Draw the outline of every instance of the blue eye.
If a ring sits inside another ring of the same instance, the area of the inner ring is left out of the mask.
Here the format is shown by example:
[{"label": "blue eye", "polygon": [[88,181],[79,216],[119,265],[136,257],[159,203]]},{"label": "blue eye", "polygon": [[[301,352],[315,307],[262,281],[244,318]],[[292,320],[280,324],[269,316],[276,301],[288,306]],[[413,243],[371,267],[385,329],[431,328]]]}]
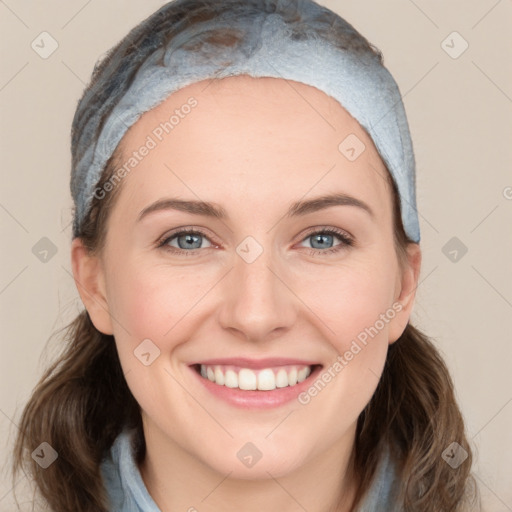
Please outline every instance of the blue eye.
[{"label": "blue eye", "polygon": [[[201,239],[207,239],[210,246],[204,248],[209,248],[213,246],[209,241],[209,237],[201,230],[193,229],[185,229],[166,237],[157,243],[157,247],[179,255],[195,255],[201,248]],[[313,239],[315,244],[319,244],[317,247],[310,250],[310,254],[317,255],[323,255],[340,251],[346,248],[354,245],[354,241],[349,235],[342,231],[334,228],[321,228],[323,229],[311,232],[301,241],[303,242],[308,239]],[[340,243],[332,247],[328,247],[332,238],[338,238]],[[176,240],[178,246],[170,245]]]},{"label": "blue eye", "polygon": [[[187,230],[185,231],[181,231],[170,236],[164,239],[158,246],[178,253],[183,252],[194,252],[198,249],[200,249],[201,242],[201,238],[209,239],[203,232],[196,230]],[[176,240],[179,247],[170,246],[170,242]]]},{"label": "blue eye", "polygon": [[[304,240],[312,239],[317,241],[314,243],[319,243],[320,249],[316,248],[308,252],[313,255],[319,254],[323,255],[340,251],[347,247],[350,247],[354,245],[354,241],[349,235],[342,231],[334,228],[325,228],[318,231],[314,231],[308,234]],[[342,242],[337,245],[332,247],[325,247],[325,244],[329,244],[329,239],[337,238]],[[323,251],[322,248],[322,244],[324,244]]]}]

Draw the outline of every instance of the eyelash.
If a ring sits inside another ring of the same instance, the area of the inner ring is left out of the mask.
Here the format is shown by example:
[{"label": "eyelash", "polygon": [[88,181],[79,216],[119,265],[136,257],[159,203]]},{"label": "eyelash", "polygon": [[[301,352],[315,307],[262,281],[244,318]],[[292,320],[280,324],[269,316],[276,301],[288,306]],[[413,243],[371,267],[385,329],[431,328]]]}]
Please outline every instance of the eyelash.
[{"label": "eyelash", "polygon": [[[354,246],[354,240],[344,232],[335,228],[327,227],[319,230],[308,232],[301,242],[314,235],[323,234],[336,235],[342,243],[339,244],[331,248],[323,250],[319,249],[309,249],[309,254],[312,255],[327,255],[326,254],[339,252],[345,248]],[[188,234],[199,235],[209,239],[208,235],[203,231],[192,228],[191,229],[183,228],[180,231],[167,235],[157,241],[156,245],[157,247],[174,254],[184,255],[184,254],[192,256],[203,249],[198,249],[186,250],[173,247],[167,245],[171,240],[181,235]]]}]

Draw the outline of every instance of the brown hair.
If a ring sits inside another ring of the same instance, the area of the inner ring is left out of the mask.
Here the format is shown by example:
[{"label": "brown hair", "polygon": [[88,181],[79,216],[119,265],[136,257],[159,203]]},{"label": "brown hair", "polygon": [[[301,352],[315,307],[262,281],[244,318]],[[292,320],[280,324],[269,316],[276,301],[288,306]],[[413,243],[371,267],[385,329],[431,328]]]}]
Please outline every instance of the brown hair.
[{"label": "brown hair", "polygon": [[[140,408],[126,383],[113,336],[101,333],[94,326],[85,309],[63,330],[65,343],[62,352],[41,378],[24,408],[14,449],[13,482],[21,469],[27,469],[40,493],[52,511],[105,512],[109,511],[107,497],[100,471],[100,462],[124,427],[136,428],[138,449],[136,459],[139,464],[146,455]],[[358,419],[353,468],[359,485],[353,509],[360,503],[374,476],[376,466],[386,446],[390,446],[399,471],[399,500],[405,511],[460,512],[479,509],[479,499],[475,481],[471,474],[472,451],[466,436],[464,422],[455,397],[454,386],[445,363],[432,341],[409,323],[400,338],[390,346],[382,376],[374,394]],[[120,183],[102,199],[95,198],[78,234],[90,252],[99,254],[104,246],[110,214],[122,187]],[[108,72],[109,63],[127,58],[143,43],[145,31],[134,29],[125,39],[110,51],[108,56],[94,71],[92,80],[83,97],[92,90],[102,74]],[[393,216],[395,245],[399,262],[403,267],[409,241],[403,229],[396,185],[388,172],[387,178],[393,200]],[[215,15],[215,9],[208,7],[209,2],[176,2],[176,9],[168,9],[175,20],[188,21],[189,25]],[[58,452],[58,460],[43,470],[31,457],[31,453],[44,440]],[[458,468],[452,469],[440,456],[454,440],[466,450],[468,457]],[[355,31],[351,39],[341,38],[336,42],[359,52],[372,52],[382,60],[380,52]],[[120,162],[121,144],[107,163],[98,188],[110,180]],[[215,4],[217,10],[223,5],[238,3],[223,1]],[[337,32],[332,29],[327,37],[334,38]],[[79,130],[80,122],[75,119],[74,130]],[[145,26],[156,28],[154,21]],[[216,43],[212,35],[207,43]],[[73,163],[78,156],[73,152]]]}]

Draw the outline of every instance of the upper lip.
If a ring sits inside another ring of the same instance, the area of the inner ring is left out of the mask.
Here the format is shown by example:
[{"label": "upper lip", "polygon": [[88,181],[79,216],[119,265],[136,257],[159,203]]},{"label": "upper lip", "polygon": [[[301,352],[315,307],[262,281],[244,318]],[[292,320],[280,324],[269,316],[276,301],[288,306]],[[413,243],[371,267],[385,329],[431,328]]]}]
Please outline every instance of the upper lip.
[{"label": "upper lip", "polygon": [[273,358],[256,359],[242,358],[218,358],[205,360],[194,363],[191,366],[195,364],[210,365],[231,365],[246,368],[259,369],[280,366],[291,365],[306,366],[319,365],[320,363],[313,361],[309,361],[292,358],[273,357]]}]

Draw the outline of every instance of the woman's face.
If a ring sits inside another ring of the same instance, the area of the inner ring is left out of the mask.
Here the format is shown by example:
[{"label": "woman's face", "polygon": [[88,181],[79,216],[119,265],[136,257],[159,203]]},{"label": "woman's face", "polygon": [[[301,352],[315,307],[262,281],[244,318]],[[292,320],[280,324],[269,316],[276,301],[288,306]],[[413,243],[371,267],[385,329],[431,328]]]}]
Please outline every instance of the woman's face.
[{"label": "woman's face", "polygon": [[[420,259],[417,245],[411,245],[411,267],[401,272],[393,244],[392,199],[384,165],[367,133],[336,101],[311,86],[279,79],[240,77],[196,83],[179,91],[135,122],[122,141],[122,161],[130,169],[117,185],[122,187],[108,222],[107,242],[93,273],[79,275],[84,283],[96,283],[82,296],[97,329],[114,336],[127,383],[142,409],[146,436],[215,470],[239,478],[279,477],[315,460],[334,465],[353,445],[357,418],[375,392],[390,344],[399,337],[407,323],[412,306]],[[314,201],[337,193],[339,201]],[[206,378],[198,372],[202,363]]]}]

